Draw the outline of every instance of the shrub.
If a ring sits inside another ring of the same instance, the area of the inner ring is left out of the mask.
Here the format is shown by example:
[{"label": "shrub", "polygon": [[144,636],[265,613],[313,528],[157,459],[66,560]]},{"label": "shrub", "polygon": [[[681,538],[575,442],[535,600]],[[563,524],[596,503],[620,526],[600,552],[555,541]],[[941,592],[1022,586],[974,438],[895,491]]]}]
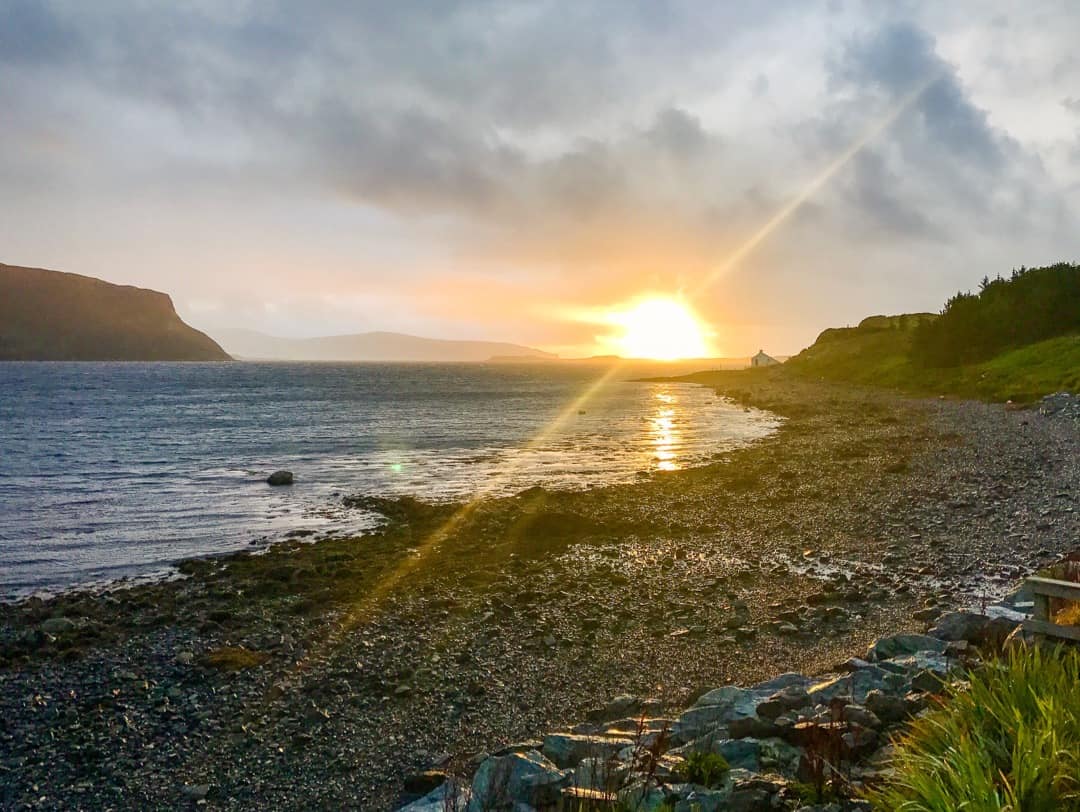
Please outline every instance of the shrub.
[{"label": "shrub", "polygon": [[1009,278],[983,279],[978,294],[959,293],[947,302],[940,318],[920,324],[913,337],[912,358],[925,367],[946,367],[986,360],[1005,350],[1080,331],[1080,265],[1061,263],[1048,267],[1015,270]]},{"label": "shrub", "polygon": [[884,786],[868,794],[875,807],[904,812],[947,812],[964,808],[984,812],[1049,812],[1053,810],[1080,810],[1080,655],[1074,649],[1012,651],[1006,661],[989,664],[971,675],[969,688],[954,691],[944,707],[915,722],[899,743],[892,763],[895,773]]},{"label": "shrub", "polygon": [[730,766],[723,756],[715,753],[703,752],[696,752],[690,754],[680,766],[678,771],[681,778],[691,783],[710,788],[718,787],[723,783],[725,775],[729,772]]}]

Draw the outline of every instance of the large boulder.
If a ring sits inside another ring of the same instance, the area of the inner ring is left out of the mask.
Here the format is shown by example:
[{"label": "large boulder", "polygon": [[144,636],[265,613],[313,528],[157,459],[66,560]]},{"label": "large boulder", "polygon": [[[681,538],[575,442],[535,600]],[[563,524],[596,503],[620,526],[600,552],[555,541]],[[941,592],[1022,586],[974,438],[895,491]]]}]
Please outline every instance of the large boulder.
[{"label": "large boulder", "polygon": [[531,751],[526,753],[515,753],[500,757],[492,757],[485,760],[474,775],[469,803],[467,808],[468,812],[509,812],[521,804],[537,807],[551,806],[559,802],[564,787],[571,785],[572,771],[560,769],[538,752]]},{"label": "large boulder", "polygon": [[788,673],[748,688],[736,686],[724,686],[710,691],[701,696],[692,707],[679,716],[672,728],[672,741],[677,744],[685,743],[710,733],[722,734],[725,726],[734,720],[757,716],[757,705],[777,692],[785,689],[810,685],[811,680],[800,674]]},{"label": "large boulder", "polygon": [[944,653],[947,647],[946,642],[936,637],[917,634],[899,634],[880,638],[869,647],[866,659],[872,662],[889,659],[894,657],[926,651]]},{"label": "large boulder", "polygon": [[825,679],[807,690],[813,704],[827,705],[834,699],[839,698],[862,704],[871,691],[895,691],[904,683],[905,678],[875,665],[857,670],[849,674]]},{"label": "large boulder", "polygon": [[266,482],[272,486],[283,486],[292,485],[295,477],[291,471],[283,470],[278,470],[268,476]]},{"label": "large boulder", "polygon": [[988,609],[986,614],[967,611],[958,611],[946,613],[939,618],[934,628],[929,631],[930,635],[946,641],[965,641],[977,645],[1000,645],[1016,627],[1020,621],[1014,617],[1008,607]]}]

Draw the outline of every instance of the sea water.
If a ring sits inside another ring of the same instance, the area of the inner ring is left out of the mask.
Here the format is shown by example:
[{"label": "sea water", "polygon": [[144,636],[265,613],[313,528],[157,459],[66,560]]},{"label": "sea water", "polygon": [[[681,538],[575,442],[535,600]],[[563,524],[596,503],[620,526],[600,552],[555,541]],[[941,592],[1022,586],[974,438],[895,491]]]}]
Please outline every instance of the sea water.
[{"label": "sea water", "polygon": [[[656,370],[577,363],[495,364],[0,363],[0,598],[165,574],[178,559],[227,551],[305,531],[321,534],[359,533],[376,525],[380,517],[344,507],[342,496],[362,494],[448,500],[515,493],[534,485],[575,489],[632,481],[647,475],[702,464],[718,454],[767,435],[778,425],[773,415],[736,406],[704,387],[683,383],[637,382],[630,377]],[[290,469],[297,479],[291,487],[270,487],[264,479],[276,469]]]}]

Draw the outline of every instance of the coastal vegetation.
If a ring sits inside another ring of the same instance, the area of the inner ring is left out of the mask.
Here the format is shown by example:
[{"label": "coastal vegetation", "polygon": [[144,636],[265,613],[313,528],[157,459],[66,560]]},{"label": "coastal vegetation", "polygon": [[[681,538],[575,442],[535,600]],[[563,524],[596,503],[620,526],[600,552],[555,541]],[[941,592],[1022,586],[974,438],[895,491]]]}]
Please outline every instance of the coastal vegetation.
[{"label": "coastal vegetation", "polygon": [[960,809],[1036,811],[1080,810],[1080,654],[1074,649],[1044,650],[1023,647],[999,662],[988,664],[971,674],[968,684],[953,688],[939,710],[915,721],[899,742],[892,762],[893,774],[887,785],[869,795],[876,808],[909,812],[949,812]]},{"label": "coastal vegetation", "polygon": [[919,395],[944,395],[998,401],[1031,401],[1055,391],[1074,391],[1080,387],[1080,265],[1063,264],[1015,271],[1010,278],[984,279],[979,294],[961,293],[949,300],[941,314],[926,313],[868,317],[855,327],[824,330],[814,344],[787,362],[786,366],[798,375],[828,380],[887,387]]}]

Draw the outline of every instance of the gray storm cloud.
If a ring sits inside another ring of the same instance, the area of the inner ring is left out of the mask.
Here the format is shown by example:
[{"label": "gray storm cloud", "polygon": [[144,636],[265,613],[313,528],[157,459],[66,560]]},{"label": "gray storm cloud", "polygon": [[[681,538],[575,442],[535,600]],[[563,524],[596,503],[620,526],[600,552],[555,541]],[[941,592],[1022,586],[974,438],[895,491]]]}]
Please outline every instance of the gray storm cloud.
[{"label": "gray storm cloud", "polygon": [[[244,262],[202,272],[176,270],[213,263],[211,246],[253,265],[266,262],[240,241],[268,219],[290,221],[292,242],[276,251],[302,253],[304,241],[343,239],[311,225],[335,207],[369,212],[352,232],[389,255],[422,253],[445,274],[455,261],[517,278],[590,277],[567,288],[567,295],[590,295],[590,283],[606,291],[627,275],[614,234],[626,233],[625,253],[675,257],[681,267],[668,269],[660,258],[644,282],[680,284],[717,262],[915,85],[936,76],[920,98],[764,244],[758,255],[717,284],[717,316],[736,319],[730,300],[801,340],[819,327],[776,293],[794,288],[790,301],[816,301],[825,320],[870,309],[893,294],[906,267],[933,280],[895,306],[934,302],[974,278],[967,265],[996,261],[990,274],[1017,262],[1075,258],[1078,245],[1071,222],[1077,176],[1061,163],[1048,170],[1046,157],[1075,151],[1076,129],[1037,141],[1011,133],[1006,82],[977,84],[1003,57],[982,65],[958,33],[985,17],[985,37],[1000,37],[1000,15],[971,4],[968,16],[927,3],[888,11],[878,4],[520,3],[149,3],[0,1],[0,103],[9,114],[0,134],[0,225],[10,223],[15,259],[80,269],[71,259],[106,249],[110,257],[133,231],[114,225],[155,212],[156,243],[141,229],[148,246],[183,243],[185,226],[210,234],[205,255],[184,265],[174,256],[160,256],[147,280],[194,299],[213,295],[213,282]],[[1065,60],[1019,20],[1010,49],[1030,48],[1012,60]],[[1070,71],[1046,68],[1059,82],[1045,87],[1046,105],[1067,115],[1077,105]],[[67,241],[41,246],[41,221],[75,224]],[[213,223],[197,219],[209,200],[215,205]],[[223,211],[236,217],[231,230],[216,224]]]}]

